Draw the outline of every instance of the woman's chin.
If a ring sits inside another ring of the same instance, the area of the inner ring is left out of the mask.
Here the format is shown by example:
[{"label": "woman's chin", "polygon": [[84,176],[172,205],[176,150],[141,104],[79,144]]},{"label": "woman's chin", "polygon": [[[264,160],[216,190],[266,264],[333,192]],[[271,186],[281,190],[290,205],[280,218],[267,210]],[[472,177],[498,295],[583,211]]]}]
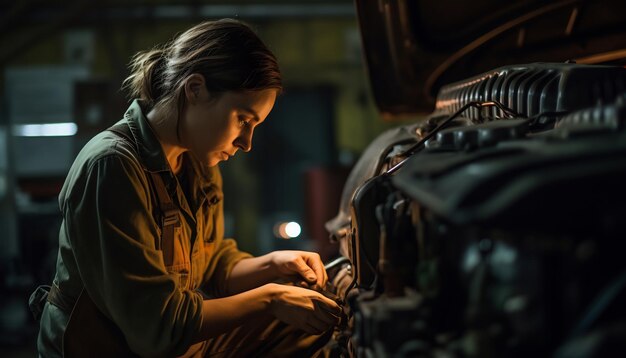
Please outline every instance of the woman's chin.
[{"label": "woman's chin", "polygon": [[223,158],[215,156],[213,156],[207,160],[206,163],[208,167],[213,167],[217,165],[221,162],[224,162],[225,160]]}]

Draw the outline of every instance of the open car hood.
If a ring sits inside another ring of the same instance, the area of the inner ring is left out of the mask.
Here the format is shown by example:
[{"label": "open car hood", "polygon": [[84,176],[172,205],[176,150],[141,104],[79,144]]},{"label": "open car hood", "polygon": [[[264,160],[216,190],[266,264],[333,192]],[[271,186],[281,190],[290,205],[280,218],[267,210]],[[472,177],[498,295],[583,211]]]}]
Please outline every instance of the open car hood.
[{"label": "open car hood", "polygon": [[428,1],[424,0],[356,0],[356,4],[366,63],[374,97],[383,118],[430,113],[433,109],[435,97],[442,86],[500,66],[534,62],[562,62],[571,61],[588,64],[614,64],[623,65],[626,61],[626,2],[617,0],[581,1],[550,1],[540,0],[514,1],[480,0],[464,2],[453,0]]}]

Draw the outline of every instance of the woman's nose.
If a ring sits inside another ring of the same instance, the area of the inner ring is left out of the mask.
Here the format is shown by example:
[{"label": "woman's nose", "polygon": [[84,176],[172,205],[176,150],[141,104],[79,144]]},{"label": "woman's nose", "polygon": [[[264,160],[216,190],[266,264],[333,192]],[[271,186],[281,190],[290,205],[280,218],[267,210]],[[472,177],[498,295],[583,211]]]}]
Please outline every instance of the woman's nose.
[{"label": "woman's nose", "polygon": [[249,152],[251,150],[252,144],[253,130],[251,129],[241,133],[239,137],[237,137],[236,142],[236,146],[240,148],[241,150],[245,152]]}]

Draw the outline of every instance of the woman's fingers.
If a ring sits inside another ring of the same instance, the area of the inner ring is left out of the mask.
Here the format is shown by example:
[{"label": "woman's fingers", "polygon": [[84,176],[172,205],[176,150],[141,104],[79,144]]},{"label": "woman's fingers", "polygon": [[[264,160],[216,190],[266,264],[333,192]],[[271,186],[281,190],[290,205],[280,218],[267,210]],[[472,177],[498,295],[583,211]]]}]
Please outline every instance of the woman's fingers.
[{"label": "woman's fingers", "polygon": [[316,327],[309,323],[307,323],[304,325],[306,326],[301,328],[307,333],[313,335],[319,335],[325,331]]},{"label": "woman's fingers", "polygon": [[340,322],[340,318],[341,308],[333,301],[327,298],[318,292],[312,290],[291,286],[276,285],[272,286],[276,293],[275,298],[272,302],[271,309],[273,314],[280,320],[287,323],[314,334],[318,334],[332,327]]},{"label": "woman's fingers", "polygon": [[317,286],[321,289],[326,285],[328,278],[319,254],[313,252],[299,251],[276,251],[272,253],[273,255],[273,262],[277,267],[279,272],[283,277],[293,274],[299,275],[308,282],[309,286]]},{"label": "woman's fingers", "polygon": [[314,316],[312,316],[310,320],[306,323],[317,331],[315,334],[320,334],[334,326],[334,324],[329,323],[322,320]]},{"label": "woman's fingers", "polygon": [[297,257],[293,262],[293,266],[295,271],[305,279],[309,284],[313,284],[317,282],[318,278],[315,271],[308,265],[302,257]]},{"label": "woman's fingers", "polygon": [[328,279],[325,269],[320,257],[317,253],[308,252],[304,252],[303,255],[305,255],[305,260],[309,267],[315,272],[316,278],[315,284],[322,288],[324,287]]},{"label": "woman's fingers", "polygon": [[342,308],[333,301],[319,294],[323,298],[318,301],[315,301],[314,303],[317,309],[318,315],[319,317],[330,324],[334,325],[339,323]]}]

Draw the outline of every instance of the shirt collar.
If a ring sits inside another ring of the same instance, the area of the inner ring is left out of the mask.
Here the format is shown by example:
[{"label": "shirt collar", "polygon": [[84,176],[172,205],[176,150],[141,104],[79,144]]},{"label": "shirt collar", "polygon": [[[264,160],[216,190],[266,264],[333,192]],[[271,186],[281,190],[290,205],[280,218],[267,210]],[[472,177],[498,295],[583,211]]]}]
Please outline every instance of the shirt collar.
[{"label": "shirt collar", "polygon": [[[132,134],[134,138],[141,161],[147,171],[156,172],[168,171],[172,173],[171,168],[165,157],[162,147],[154,131],[150,125],[145,115],[146,107],[141,100],[135,99],[128,108],[124,116],[130,128]],[[192,155],[188,152],[184,153],[188,160],[186,162],[191,164],[193,171],[197,174],[196,178],[200,179],[199,186],[205,191],[210,191],[208,187],[217,181],[216,175],[217,168],[210,168],[203,165]]]},{"label": "shirt collar", "polygon": [[141,157],[141,161],[147,170],[152,172],[171,171],[169,164],[166,159],[161,145],[147,119],[144,114],[144,108],[140,100],[134,100],[129,107],[124,115],[136,143],[139,156]]}]

